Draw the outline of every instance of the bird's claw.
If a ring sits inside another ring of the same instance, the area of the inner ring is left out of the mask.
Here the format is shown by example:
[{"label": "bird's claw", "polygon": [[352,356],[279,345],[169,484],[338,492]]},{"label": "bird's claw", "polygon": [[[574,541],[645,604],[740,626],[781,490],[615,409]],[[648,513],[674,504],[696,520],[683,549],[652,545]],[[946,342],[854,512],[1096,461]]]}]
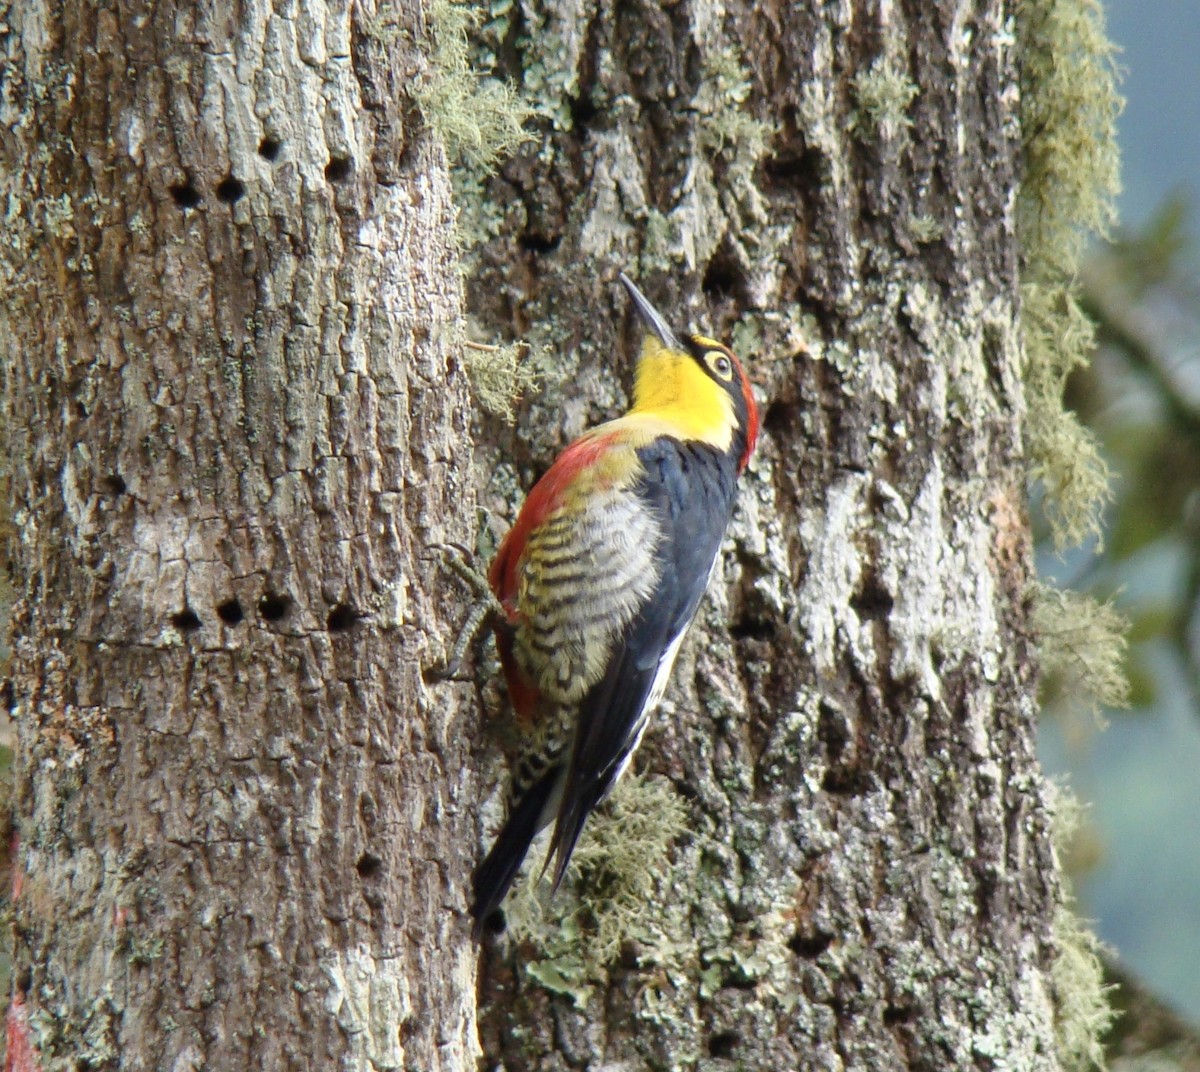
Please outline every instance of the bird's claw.
[{"label": "bird's claw", "polygon": [[466,653],[488,622],[495,616],[503,616],[503,608],[492,591],[486,577],[470,565],[471,555],[462,545],[452,543],[430,544],[428,550],[441,553],[441,562],[471,589],[476,598],[459,632],[445,665],[432,671],[430,675],[439,680],[467,680],[459,675]]}]

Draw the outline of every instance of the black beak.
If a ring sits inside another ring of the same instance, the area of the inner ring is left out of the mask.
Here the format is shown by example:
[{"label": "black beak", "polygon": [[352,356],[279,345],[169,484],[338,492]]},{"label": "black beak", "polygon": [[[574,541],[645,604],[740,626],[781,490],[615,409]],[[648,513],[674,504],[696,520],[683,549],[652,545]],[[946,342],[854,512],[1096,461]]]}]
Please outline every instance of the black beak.
[{"label": "black beak", "polygon": [[668,349],[682,351],[684,347],[659,313],[631,280],[623,272],[618,275],[621,282],[629,293],[636,310],[649,328]]}]

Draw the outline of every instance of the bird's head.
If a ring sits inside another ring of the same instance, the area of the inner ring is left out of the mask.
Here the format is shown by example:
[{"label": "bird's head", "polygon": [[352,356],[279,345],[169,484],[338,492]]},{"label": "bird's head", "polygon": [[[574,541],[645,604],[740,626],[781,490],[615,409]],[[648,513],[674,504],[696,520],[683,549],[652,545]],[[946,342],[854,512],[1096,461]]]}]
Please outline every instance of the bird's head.
[{"label": "bird's head", "polygon": [[759,429],[758,411],[744,367],[729,348],[714,339],[698,334],[677,335],[625,273],[619,275],[646,329],[636,374],[632,412],[660,417],[677,428],[679,438],[698,440],[722,451],[736,454],[739,471],[744,470],[754,449]]}]

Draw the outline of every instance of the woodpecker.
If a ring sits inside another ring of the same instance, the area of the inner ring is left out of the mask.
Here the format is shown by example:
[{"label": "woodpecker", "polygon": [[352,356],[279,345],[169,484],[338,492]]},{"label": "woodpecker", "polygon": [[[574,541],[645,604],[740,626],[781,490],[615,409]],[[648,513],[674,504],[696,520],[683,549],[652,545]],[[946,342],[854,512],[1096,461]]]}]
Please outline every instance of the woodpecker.
[{"label": "woodpecker", "polygon": [[488,582],[502,610],[494,626],[499,657],[518,726],[525,731],[525,748],[511,770],[508,819],[474,875],[472,913],[477,937],[510,888],[537,832],[555,823],[547,859],[558,886],[587,819],[627,768],[666,686],[675,659],[715,568],[717,553],[732,514],[736,485],[754,450],[760,424],[749,381],[740,360],[722,343],[699,334],[677,335],[635,285],[622,273],[620,278],[645,329],[635,377],[633,404],[625,415],[590,429],[565,449],[531,491],[488,571]]}]

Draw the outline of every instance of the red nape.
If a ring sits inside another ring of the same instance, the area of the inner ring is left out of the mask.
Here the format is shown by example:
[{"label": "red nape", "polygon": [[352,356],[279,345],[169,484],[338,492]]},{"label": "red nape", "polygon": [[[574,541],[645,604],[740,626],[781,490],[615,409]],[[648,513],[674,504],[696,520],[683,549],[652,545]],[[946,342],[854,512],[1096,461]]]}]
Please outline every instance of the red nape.
[{"label": "red nape", "polygon": [[744,471],[754,451],[760,428],[760,420],[757,405],[754,398],[750,381],[740,360],[731,352],[739,377],[747,412],[746,447],[739,461],[739,473]]}]

